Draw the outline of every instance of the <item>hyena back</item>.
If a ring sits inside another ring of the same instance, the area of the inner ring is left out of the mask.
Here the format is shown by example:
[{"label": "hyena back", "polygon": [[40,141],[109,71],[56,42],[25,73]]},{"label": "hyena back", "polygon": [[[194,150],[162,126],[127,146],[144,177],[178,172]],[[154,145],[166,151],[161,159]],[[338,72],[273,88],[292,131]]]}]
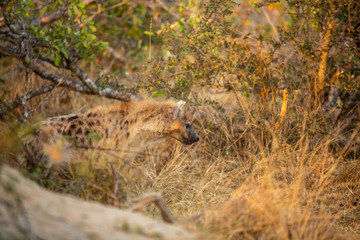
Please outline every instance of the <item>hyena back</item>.
[{"label": "hyena back", "polygon": [[129,102],[124,102],[105,107],[97,107],[85,113],[50,118],[38,124],[35,128],[35,134],[25,138],[24,144],[26,152],[31,154],[31,159],[38,161],[47,161],[52,158],[51,154],[48,150],[50,144],[55,145],[61,143],[64,151],[72,152],[76,149],[82,148],[89,149],[103,149],[107,148],[118,149],[130,149],[135,146],[144,145],[148,142],[168,137],[175,139],[187,145],[193,144],[199,140],[199,136],[193,129],[187,114],[182,108],[185,103],[181,101],[177,103],[172,102],[134,101]]}]

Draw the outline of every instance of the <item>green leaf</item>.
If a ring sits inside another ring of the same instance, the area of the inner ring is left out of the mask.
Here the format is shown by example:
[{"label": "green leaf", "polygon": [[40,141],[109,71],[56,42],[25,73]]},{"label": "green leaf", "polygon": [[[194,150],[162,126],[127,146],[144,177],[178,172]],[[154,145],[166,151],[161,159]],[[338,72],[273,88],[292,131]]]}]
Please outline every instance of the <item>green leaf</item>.
[{"label": "green leaf", "polygon": [[89,27],[92,32],[96,32],[97,30],[95,26],[89,25]]},{"label": "green leaf", "polygon": [[103,41],[99,41],[101,42],[98,42],[98,46],[102,48],[108,48],[108,42]]},{"label": "green leaf", "polygon": [[181,3],[178,9],[179,13],[183,13],[184,7],[182,3]]},{"label": "green leaf", "polygon": [[96,38],[97,37],[93,34],[86,34],[87,37],[91,40],[95,40]]},{"label": "green leaf", "polygon": [[144,31],[144,34],[148,35],[152,35],[153,37],[154,33],[148,31]]},{"label": "green leaf", "polygon": [[0,77],[0,83],[5,84],[6,82],[4,78],[2,77]]},{"label": "green leaf", "polygon": [[73,16],[72,15],[72,13],[71,9],[67,9],[69,10],[67,12],[69,17]]},{"label": "green leaf", "polygon": [[60,66],[61,57],[59,55],[55,55],[54,60],[55,67],[56,65],[57,67]]},{"label": "green leaf", "polygon": [[79,12],[79,9],[75,6],[74,5],[73,10],[73,11],[76,16]]},{"label": "green leaf", "polygon": [[68,55],[65,49],[63,48],[60,49],[60,50],[62,54],[63,54],[66,59],[68,59]]},{"label": "green leaf", "polygon": [[178,22],[182,30],[184,30],[185,25],[184,24],[183,20],[181,19],[179,19]]},{"label": "green leaf", "polygon": [[35,6],[35,5],[32,0],[28,0],[28,5],[30,8],[34,8]]},{"label": "green leaf", "polygon": [[165,94],[157,91],[153,91],[152,94],[152,96],[156,97],[160,97],[165,96]]},{"label": "green leaf", "polygon": [[60,48],[56,45],[51,46],[57,51],[60,52]]},{"label": "green leaf", "polygon": [[87,26],[84,26],[81,31],[82,34],[87,33],[87,28],[88,30]]},{"label": "green leaf", "polygon": [[84,9],[85,8],[85,4],[82,2],[81,1],[78,5],[78,6],[80,9]]},{"label": "green leaf", "polygon": [[41,11],[40,15],[43,16],[47,10],[48,8],[48,6],[45,6]]}]

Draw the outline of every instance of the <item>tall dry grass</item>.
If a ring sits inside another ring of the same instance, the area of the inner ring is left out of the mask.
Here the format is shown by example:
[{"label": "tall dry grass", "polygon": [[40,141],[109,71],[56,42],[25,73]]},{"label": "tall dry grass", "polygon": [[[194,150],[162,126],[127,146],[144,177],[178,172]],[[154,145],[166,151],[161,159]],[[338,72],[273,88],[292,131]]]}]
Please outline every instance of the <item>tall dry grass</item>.
[{"label": "tall dry grass", "polygon": [[[360,176],[358,158],[351,150],[338,145],[334,134],[325,134],[326,131],[336,131],[327,125],[326,116],[321,110],[314,109],[310,111],[294,100],[288,102],[284,120],[280,127],[276,127],[280,118],[282,102],[274,99],[262,105],[257,103],[255,98],[251,101],[239,92],[230,94],[230,100],[236,93],[238,101],[233,100],[229,109],[221,112],[211,106],[199,106],[194,116],[195,127],[201,138],[200,142],[192,146],[184,146],[179,143],[159,142],[141,153],[134,149],[124,155],[123,151],[86,151],[78,156],[81,163],[71,166],[69,175],[53,174],[45,178],[40,174],[41,170],[37,169],[27,174],[44,186],[54,191],[72,194],[81,198],[121,207],[127,207],[131,199],[147,192],[162,192],[172,213],[184,227],[197,231],[208,233],[216,239],[351,239],[359,238],[359,184]],[[118,196],[114,196],[111,166],[112,161],[120,179]],[[150,205],[144,212],[148,215],[160,219],[160,212]],[[258,112],[256,116],[248,113]]]},{"label": "tall dry grass", "polygon": [[[338,125],[332,125],[327,114],[320,109],[309,108],[307,103],[289,97],[283,121],[279,127],[283,102],[282,92],[274,93],[268,102],[261,102],[255,97],[248,97],[240,91],[230,93],[205,90],[203,96],[215,99],[225,106],[225,111],[220,111],[216,108],[206,104],[195,107],[194,126],[201,139],[199,143],[191,146],[184,146],[176,142],[159,142],[148,147],[146,151],[139,152],[136,148],[124,153],[120,148],[115,151],[85,151],[77,156],[79,164],[72,165],[68,174],[56,173],[46,176],[41,174],[44,169],[38,168],[24,173],[51,190],[74,195],[86,199],[120,207],[127,207],[131,199],[147,192],[162,192],[172,213],[181,225],[194,231],[201,231],[211,235],[216,239],[352,239],[359,238],[360,224],[359,220],[360,168],[355,146],[350,145],[346,147],[339,145],[336,136]],[[120,179],[118,196],[114,196],[111,164],[112,162]],[[70,98],[69,109],[81,108],[88,97]],[[148,215],[160,220],[160,213],[155,207],[150,206],[144,212]],[[58,102],[49,102],[54,110],[63,106]],[[49,113],[38,111],[38,114],[46,115]]]},{"label": "tall dry grass", "polygon": [[[240,90],[235,89],[231,92],[206,88],[193,90],[190,94],[193,99],[210,99],[218,102],[224,109],[203,102],[191,107],[194,112],[194,127],[200,136],[200,142],[192,146],[186,146],[173,142],[159,142],[140,152],[135,148],[129,152],[119,149],[115,151],[83,151],[78,157],[79,164],[72,165],[68,174],[55,173],[44,177],[42,167],[23,172],[28,176],[52,191],[70,194],[84,199],[127,208],[130,200],[146,192],[162,192],[168,206],[181,225],[191,230],[204,232],[216,239],[360,239],[360,171],[358,143],[354,141],[359,133],[359,127],[344,136],[341,122],[336,122],[330,114],[322,110],[320,104],[317,108],[309,93],[312,89],[308,86],[304,91],[289,89],[286,111],[282,115],[283,93],[270,89],[265,96],[256,95],[249,87],[244,89]],[[32,120],[69,113],[96,105],[102,104],[106,105],[110,101],[58,89],[50,95],[46,101],[30,116]],[[24,91],[23,81],[18,81],[21,74],[16,64],[3,64],[1,75],[13,68],[14,76],[9,79],[9,99]],[[7,134],[0,145],[2,152],[10,164],[17,165],[10,159],[16,157],[4,150],[16,145],[12,135]],[[283,64],[297,67],[297,57],[293,55],[294,49],[285,49],[282,54],[287,57]],[[112,179],[111,162],[119,178],[119,193],[115,196],[112,190],[114,183]],[[307,72],[302,69],[295,72],[301,74],[294,76],[299,82],[303,81],[303,76],[311,78],[317,71]],[[144,213],[160,220],[160,212],[150,205]],[[38,98],[31,101],[29,108],[34,109],[43,99]],[[252,10],[245,6],[242,10],[246,18]],[[89,75],[95,79],[97,74],[96,70],[92,68]],[[34,77],[32,84],[34,88],[39,80]],[[233,58],[247,57],[236,53]],[[180,62],[176,66],[181,70],[184,66]],[[21,108],[14,113],[21,116]],[[259,65],[259,72],[263,73],[263,67]],[[248,57],[255,62],[259,59]],[[249,52],[259,50],[249,48]],[[259,19],[257,15],[250,20]],[[279,121],[283,115],[283,121]]]}]

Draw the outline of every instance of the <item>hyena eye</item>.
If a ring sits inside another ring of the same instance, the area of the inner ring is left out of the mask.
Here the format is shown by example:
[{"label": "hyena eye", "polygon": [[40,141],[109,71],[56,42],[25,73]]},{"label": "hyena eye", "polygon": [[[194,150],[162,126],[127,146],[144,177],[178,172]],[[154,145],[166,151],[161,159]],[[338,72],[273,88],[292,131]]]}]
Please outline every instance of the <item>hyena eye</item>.
[{"label": "hyena eye", "polygon": [[185,126],[187,130],[190,129],[191,125],[190,123],[186,123]]}]

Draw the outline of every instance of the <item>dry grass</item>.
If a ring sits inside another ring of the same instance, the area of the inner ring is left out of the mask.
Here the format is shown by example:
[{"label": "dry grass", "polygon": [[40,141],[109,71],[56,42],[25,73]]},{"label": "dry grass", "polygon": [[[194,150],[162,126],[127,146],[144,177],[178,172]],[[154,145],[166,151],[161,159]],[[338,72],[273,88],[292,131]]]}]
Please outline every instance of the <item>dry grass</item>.
[{"label": "dry grass", "polygon": [[[50,190],[66,193],[85,199],[126,208],[130,200],[148,192],[161,192],[174,216],[183,227],[208,234],[215,239],[360,239],[360,183],[359,143],[351,141],[346,144],[339,144],[341,123],[334,124],[334,119],[314,106],[311,98],[306,92],[311,92],[310,86],[305,92],[290,90],[286,111],[282,114],[284,118],[281,123],[282,93],[269,90],[268,95],[260,99],[259,95],[251,94],[246,95],[243,91],[222,92],[206,89],[194,89],[191,97],[207,98],[211,97],[222,104],[225,109],[224,113],[207,104],[201,104],[195,107],[194,124],[201,140],[193,146],[184,146],[178,143],[159,143],[148,148],[146,152],[137,153],[136,149],[124,156],[122,151],[103,152],[97,151],[87,151],[78,156],[78,160],[83,163],[71,166],[70,173],[65,175],[60,173],[44,177],[41,168],[23,172]],[[109,100],[81,95],[61,90],[55,90],[44,104],[30,116],[33,120],[73,112],[85,106],[89,107],[101,104],[107,104]],[[1,74],[12,68],[17,74],[7,80],[13,84],[9,88],[12,97],[23,90],[22,81],[17,81],[18,66],[14,64],[5,64]],[[15,146],[16,139],[11,135],[4,135],[4,141],[0,142],[0,148],[6,161],[14,165],[8,150]],[[112,193],[113,183],[110,165],[112,161],[120,178],[118,196]],[[144,213],[160,220],[160,212],[151,205]],[[34,109],[41,100],[40,98],[32,101],[29,105],[29,109]],[[348,135],[359,134],[357,129]],[[32,84],[36,85],[38,81],[34,78]],[[21,116],[21,108],[15,113]],[[97,74],[90,70],[92,77]],[[289,50],[283,55],[291,55]],[[261,73],[263,68],[258,66]],[[179,69],[183,67],[179,62]]]},{"label": "dry grass", "polygon": [[[228,112],[220,113],[211,107],[198,108],[199,112],[207,110],[196,119],[196,128],[202,140],[196,145],[187,147],[177,143],[159,143],[151,147],[144,153],[127,154],[125,162],[122,153],[116,152],[87,151],[79,156],[81,164],[73,165],[68,175],[53,174],[46,178],[34,172],[29,175],[46,187],[55,191],[72,194],[81,198],[126,208],[130,200],[146,192],[161,192],[173,214],[181,225],[192,230],[209,233],[216,239],[340,239],[359,238],[359,182],[360,178],[358,158],[351,159],[351,154],[346,155],[330,134],[325,135],[319,134],[327,128],[321,120],[324,117],[320,111],[304,112],[297,120],[290,116],[301,108],[295,101],[288,103],[288,108],[283,124],[279,129],[274,129],[278,121],[282,103],[269,102],[264,106],[248,101],[240,94],[242,106],[234,104]],[[120,178],[118,195],[114,196],[112,192],[113,183],[110,162],[114,162],[115,169]],[[160,214],[154,207],[150,206],[145,213],[158,219]],[[255,117],[242,110],[264,112]],[[80,107],[82,101],[76,99],[74,105]],[[191,218],[203,211],[204,215],[195,219]],[[243,119],[234,119],[234,112]],[[157,165],[159,161],[163,161],[161,169]],[[167,147],[171,147],[170,154]]]}]

